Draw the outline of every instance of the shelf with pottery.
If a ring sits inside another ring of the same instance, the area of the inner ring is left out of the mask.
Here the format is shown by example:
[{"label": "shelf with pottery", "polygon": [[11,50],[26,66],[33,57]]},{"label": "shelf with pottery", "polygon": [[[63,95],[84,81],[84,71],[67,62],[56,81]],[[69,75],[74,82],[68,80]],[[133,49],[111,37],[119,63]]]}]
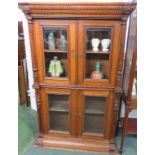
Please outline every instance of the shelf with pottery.
[{"label": "shelf with pottery", "polygon": [[[110,43],[111,45],[111,39],[108,39],[108,38],[100,40],[101,39],[96,38],[92,38],[91,41],[92,52],[97,53],[95,52],[109,53]],[[89,47],[86,49],[90,49],[90,45]]]},{"label": "shelf with pottery", "polygon": [[85,52],[88,54],[105,54],[109,55],[111,53],[108,51],[109,52],[99,51],[96,52],[92,50],[89,50]]}]

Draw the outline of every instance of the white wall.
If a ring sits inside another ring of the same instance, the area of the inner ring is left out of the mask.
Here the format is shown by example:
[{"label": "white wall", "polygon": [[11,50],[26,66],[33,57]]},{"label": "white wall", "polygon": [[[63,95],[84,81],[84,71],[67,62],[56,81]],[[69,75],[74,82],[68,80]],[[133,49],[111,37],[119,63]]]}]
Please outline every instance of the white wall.
[{"label": "white wall", "polygon": [[32,87],[34,80],[33,78],[32,65],[31,53],[30,46],[29,36],[28,27],[28,23],[26,19],[24,14],[23,14],[21,10],[18,10],[18,21],[22,21],[23,23],[24,39],[26,55],[26,60],[28,72],[29,90],[27,91],[28,95],[29,96],[30,96],[31,107],[33,110],[37,110],[36,103],[35,95],[35,91]]}]

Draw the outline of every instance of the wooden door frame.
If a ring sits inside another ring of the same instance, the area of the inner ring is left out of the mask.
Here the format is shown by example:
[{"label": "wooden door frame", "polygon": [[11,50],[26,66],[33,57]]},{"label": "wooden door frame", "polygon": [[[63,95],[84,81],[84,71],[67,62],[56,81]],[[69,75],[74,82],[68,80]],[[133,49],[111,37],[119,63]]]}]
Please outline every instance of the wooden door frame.
[{"label": "wooden door frame", "polygon": [[[113,93],[110,91],[102,90],[98,91],[94,90],[80,90],[78,94],[78,98],[79,98],[77,105],[78,103],[78,136],[85,139],[109,139],[110,137],[110,130],[112,121],[112,117],[109,116],[112,116],[113,102]],[[84,126],[83,128],[84,122],[84,117],[83,113],[84,109],[84,97],[87,96],[91,96],[106,97],[106,103],[105,107],[106,111],[105,112],[105,116],[104,121],[105,123],[103,127],[104,134],[84,134],[83,136]]]},{"label": "wooden door frame", "polygon": [[[79,20],[78,37],[81,36],[78,43],[78,79],[79,85],[86,86],[95,86],[110,87],[115,86],[116,77],[117,69],[117,64],[119,60],[119,55],[121,52],[121,44],[119,40],[121,39],[121,30],[122,24],[121,26],[121,21],[101,20]],[[109,77],[109,81],[108,79],[100,81],[85,79],[84,80],[85,68],[85,47],[84,43],[85,37],[85,29],[90,27],[91,29],[92,27],[99,28],[104,28],[102,27],[111,28],[112,30],[112,37],[111,35],[112,41],[113,43],[111,47],[111,51],[113,52],[110,56],[109,63],[110,61]]]},{"label": "wooden door frame", "polygon": [[[35,45],[36,49],[35,49],[38,54],[36,55],[37,65],[38,63],[39,80],[41,83],[52,84],[67,85],[74,84],[76,81],[76,72],[75,74],[76,67],[75,60],[76,56],[75,51],[75,40],[76,36],[75,30],[76,25],[74,21],[72,20],[62,20],[64,21],[58,20],[35,20],[34,23],[34,32],[35,36],[38,36],[35,39]],[[46,77],[45,72],[45,59],[44,54],[43,35],[43,28],[47,28],[45,27],[61,28],[67,28],[67,32],[68,48],[67,54],[69,67],[68,70],[68,74],[69,72],[68,78],[54,78]]]},{"label": "wooden door frame", "polygon": [[[42,121],[41,125],[42,123],[42,128],[44,135],[53,136],[64,137],[68,137],[75,136],[76,130],[75,132],[75,128],[73,122],[77,121],[76,120],[75,116],[73,115],[74,113],[74,111],[76,111],[75,107],[75,103],[74,94],[71,89],[61,89],[55,88],[51,89],[47,88],[41,88],[41,97],[44,102],[44,104],[41,104],[41,111],[42,115],[40,116],[42,116],[41,121]],[[53,130],[49,130],[49,120],[48,103],[48,94],[61,95],[69,95],[69,123],[70,127],[69,128],[69,132],[57,131]],[[47,115],[44,115],[45,114]]]}]

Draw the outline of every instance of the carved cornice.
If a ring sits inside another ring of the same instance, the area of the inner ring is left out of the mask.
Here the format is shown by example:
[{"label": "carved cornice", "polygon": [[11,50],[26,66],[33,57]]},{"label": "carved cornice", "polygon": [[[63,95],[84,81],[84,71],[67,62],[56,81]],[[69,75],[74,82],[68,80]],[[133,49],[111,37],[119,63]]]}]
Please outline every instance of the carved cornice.
[{"label": "carved cornice", "polygon": [[25,9],[24,10],[25,12],[31,10],[49,10],[53,9],[60,10],[68,10],[72,9],[79,10],[96,10],[100,9],[111,10],[118,10],[127,11],[131,11],[131,9],[135,8],[136,3],[69,3],[65,2],[67,3],[19,3],[19,7],[20,6]]},{"label": "carved cornice", "polygon": [[49,15],[63,14],[74,15],[80,14],[87,15],[117,15],[128,15],[135,9],[136,5],[136,3],[19,3],[19,8],[26,14],[32,15],[33,17],[37,17],[37,15],[42,15],[40,14]]}]

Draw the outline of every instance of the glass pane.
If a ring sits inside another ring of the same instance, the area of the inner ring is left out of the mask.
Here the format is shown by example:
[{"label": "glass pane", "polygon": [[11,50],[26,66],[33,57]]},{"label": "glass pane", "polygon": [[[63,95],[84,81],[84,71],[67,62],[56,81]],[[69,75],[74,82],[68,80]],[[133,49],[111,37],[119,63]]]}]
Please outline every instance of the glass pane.
[{"label": "glass pane", "polygon": [[68,49],[67,34],[67,28],[45,28],[43,29],[44,41],[44,46],[45,64],[45,68],[46,76],[55,78],[59,78],[68,77],[68,57],[67,53]]},{"label": "glass pane", "polygon": [[85,77],[88,78],[96,80],[108,79],[109,73],[109,58],[110,58],[109,54],[111,51],[111,29],[109,28],[90,28],[86,29],[86,66]]},{"label": "glass pane", "polygon": [[67,51],[67,29],[65,28],[44,28],[44,48],[48,50],[60,52],[61,51]]},{"label": "glass pane", "polygon": [[84,124],[84,131],[86,132],[95,133],[99,133],[103,134],[104,124],[104,118],[105,110],[106,98],[104,97],[94,97],[86,96],[85,99],[85,109],[84,113],[85,117]]},{"label": "glass pane", "polygon": [[67,95],[56,95],[48,94],[48,98],[49,114],[49,124],[50,130],[54,130],[67,131],[69,130],[69,96]]},{"label": "glass pane", "polygon": [[103,122],[104,124],[103,120],[103,116],[101,115],[102,116],[98,115],[87,115],[89,114],[85,115],[85,132],[94,133],[104,134],[103,133],[103,127],[104,125]]},{"label": "glass pane", "polygon": [[68,131],[69,129],[69,125],[68,114],[66,113],[54,112],[52,112],[49,114],[50,120],[49,124],[50,122],[50,130],[64,131]]}]

